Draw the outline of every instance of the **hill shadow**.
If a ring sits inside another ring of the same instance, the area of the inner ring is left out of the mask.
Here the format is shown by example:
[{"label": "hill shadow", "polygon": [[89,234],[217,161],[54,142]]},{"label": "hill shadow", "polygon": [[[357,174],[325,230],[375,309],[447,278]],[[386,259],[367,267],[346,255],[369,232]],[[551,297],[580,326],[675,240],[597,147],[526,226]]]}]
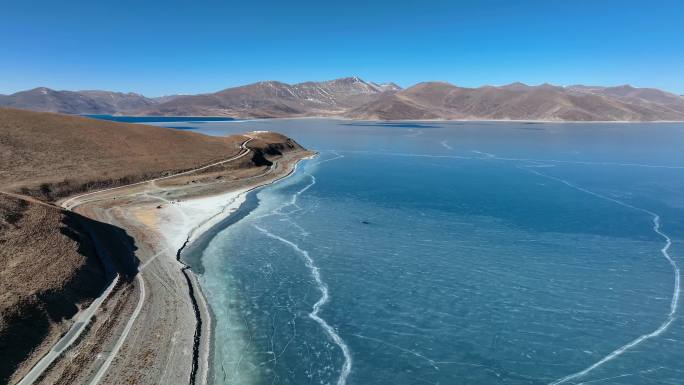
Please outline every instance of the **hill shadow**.
[{"label": "hill shadow", "polygon": [[[0,331],[0,383],[7,383],[12,375],[34,350],[40,346],[49,335],[51,326],[72,318],[77,314],[80,305],[89,302],[103,294],[118,272],[124,282],[130,282],[138,272],[139,260],[135,254],[137,250],[134,239],[123,229],[116,226],[94,220],[73,212],[65,212],[58,229],[54,229],[77,243],[77,252],[86,258],[84,262],[58,289],[39,291],[22,299],[2,315],[4,326]],[[60,257],[59,251],[55,251],[54,259]],[[34,243],[25,247],[37,247]],[[37,242],[44,241],[38,238]]]}]

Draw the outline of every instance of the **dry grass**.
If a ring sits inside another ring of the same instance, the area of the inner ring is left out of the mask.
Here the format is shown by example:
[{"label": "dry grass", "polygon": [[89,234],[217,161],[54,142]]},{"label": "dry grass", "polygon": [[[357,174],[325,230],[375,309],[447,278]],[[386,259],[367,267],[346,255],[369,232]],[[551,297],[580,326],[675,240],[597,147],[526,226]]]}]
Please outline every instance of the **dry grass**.
[{"label": "dry grass", "polygon": [[212,137],[194,133],[157,127],[101,121],[80,117],[0,108],[0,189],[17,191],[21,188],[32,195],[48,200],[90,189],[128,183],[195,167],[232,156],[238,152],[240,143],[246,139],[242,136]]},{"label": "dry grass", "polygon": [[0,294],[0,383],[4,383],[23,361],[42,346],[56,342],[66,325],[62,321],[73,316],[78,309],[98,295],[106,282],[102,266],[91,242],[78,219],[76,214],[45,205],[0,194]]},{"label": "dry grass", "polygon": [[[45,202],[88,190],[126,184],[195,168],[234,156],[240,152],[240,144],[247,140],[246,136],[211,137],[189,132],[157,127],[101,121],[80,117],[0,108],[0,191],[20,193],[25,195],[0,194],[0,383],[14,381],[57,341],[68,326],[67,320],[99,294],[109,282],[90,235],[94,234],[99,244],[113,255],[114,266],[124,279],[131,279],[138,271],[134,240],[122,229],[86,218]],[[253,154],[231,163],[209,168],[200,173],[205,178],[208,174],[234,179],[245,172],[261,169],[284,152],[302,149],[295,142],[277,133],[261,133],[248,144]]]}]

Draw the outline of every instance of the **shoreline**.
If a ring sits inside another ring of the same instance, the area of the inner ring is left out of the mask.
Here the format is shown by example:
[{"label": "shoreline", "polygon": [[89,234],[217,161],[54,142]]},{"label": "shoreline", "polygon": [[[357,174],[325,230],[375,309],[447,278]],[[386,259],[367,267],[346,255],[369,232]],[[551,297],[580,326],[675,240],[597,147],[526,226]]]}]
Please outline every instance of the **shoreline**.
[{"label": "shoreline", "polygon": [[[233,192],[228,192],[211,196],[200,197],[188,199],[189,201],[222,196],[230,194],[235,194],[233,198],[236,204],[223,206],[222,210],[188,232],[187,245],[184,246],[186,257],[181,256],[181,260],[184,264],[188,264],[194,272],[197,269],[187,257],[193,258],[195,253],[199,251],[198,246],[204,244],[212,240],[205,238],[210,234],[220,228],[222,230],[230,226],[248,215],[258,207],[258,199],[256,199],[256,193],[261,189],[277,183],[294,175],[302,161],[313,159],[319,155],[316,154],[297,160],[291,170],[286,174],[272,180]],[[240,211],[245,209],[245,205],[249,203],[255,204],[242,213]],[[250,198],[255,200],[250,202]],[[238,213],[242,216],[237,217]]]},{"label": "shoreline", "polygon": [[[154,118],[160,118],[164,119],[173,118],[179,118],[178,120],[169,122],[184,122],[182,118],[205,119],[210,122],[231,123],[237,123],[249,121],[295,120],[316,119],[361,122],[385,123],[398,122],[440,122],[447,123],[451,122],[470,123],[510,123],[567,124],[651,124],[684,123],[684,120],[648,120],[642,121],[598,120],[594,121],[588,120],[563,120],[519,119],[361,119],[349,118],[342,116],[331,115],[311,116],[283,117],[266,117],[262,118],[229,116],[214,115],[208,116],[176,116],[172,115],[160,116],[134,115],[112,115],[119,117]],[[161,121],[151,121],[149,122],[133,122],[136,123],[170,123]],[[233,120],[209,120],[218,118],[229,118]],[[98,119],[98,118],[86,116],[92,119]]]},{"label": "shoreline", "polygon": [[[66,198],[60,202],[65,209],[74,209],[80,215],[114,227],[98,229],[97,237],[105,241],[108,252],[112,252],[120,268],[130,265],[136,270],[121,291],[108,295],[81,339],[70,348],[70,355],[62,354],[41,375],[53,381],[72,368],[71,362],[77,357],[81,370],[72,374],[76,383],[127,383],[133,379],[142,385],[168,383],[193,385],[210,383],[213,327],[214,321],[211,306],[200,282],[195,263],[188,263],[186,247],[196,247],[215,228],[225,225],[227,218],[232,218],[245,203],[249,195],[259,189],[293,175],[302,160],[311,158],[315,154],[280,134],[268,132],[253,132],[241,146],[242,150],[237,155],[218,162],[170,175],[131,184],[89,192]],[[262,154],[272,148],[276,150],[271,158],[263,158]],[[258,141],[256,147],[245,146],[251,140]]]},{"label": "shoreline", "polygon": [[[451,122],[468,123],[521,123],[544,124],[551,124],[556,123],[563,124],[567,123],[572,124],[650,124],[677,123],[684,123],[684,120],[660,120],[638,121],[599,120],[595,121],[571,120],[537,120],[515,119],[357,119],[331,115],[333,116],[312,116],[290,117],[258,118],[239,118],[238,121],[279,120],[299,120],[310,119],[333,120],[357,122],[387,123],[420,122],[438,122],[447,123]],[[205,118],[212,118],[208,116]]]},{"label": "shoreline", "polygon": [[[215,325],[215,317],[199,278],[203,270],[201,266],[201,253],[218,232],[226,229],[251,213],[254,209],[258,208],[258,200],[256,196],[259,190],[272,185],[294,175],[302,161],[314,158],[318,154],[314,154],[297,160],[287,174],[281,176],[271,180],[238,190],[212,195],[189,198],[177,205],[196,203],[212,199],[228,199],[228,203],[220,207],[219,211],[205,218],[194,226],[189,228],[185,227],[186,240],[176,251],[176,261],[183,266],[181,270],[188,284],[188,291],[194,310],[196,322],[195,335],[193,347],[193,363],[190,384],[195,384],[198,372],[201,377],[200,384],[212,384],[211,375],[214,369],[210,363],[214,356],[214,343],[212,331]],[[250,196],[257,200],[252,206],[238,218],[234,217],[249,203]],[[200,265],[198,273],[193,262],[189,261],[187,257],[195,258]],[[162,224],[156,229],[160,233],[166,232]]]}]

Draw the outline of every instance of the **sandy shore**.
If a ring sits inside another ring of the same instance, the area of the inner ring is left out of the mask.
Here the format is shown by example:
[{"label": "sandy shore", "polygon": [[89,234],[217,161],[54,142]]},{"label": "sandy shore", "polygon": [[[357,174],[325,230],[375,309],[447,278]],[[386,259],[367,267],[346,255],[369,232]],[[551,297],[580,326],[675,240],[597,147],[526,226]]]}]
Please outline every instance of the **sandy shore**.
[{"label": "sandy shore", "polygon": [[208,382],[211,345],[211,313],[196,276],[181,260],[181,250],[239,209],[250,191],[288,176],[294,171],[298,162],[314,154],[308,151],[295,149],[273,157],[270,165],[245,164],[246,157],[235,163],[158,181],[153,181],[90,194],[69,202],[81,214],[126,230],[118,238],[102,235],[113,245],[112,250],[123,250],[122,244],[127,244],[138,271],[136,275],[118,285],[103,303],[85,333],[43,375],[37,383],[54,384],[64,383],[107,384],[204,384]]},{"label": "sandy shore", "polygon": [[183,266],[183,271],[190,283],[195,289],[192,294],[195,300],[193,307],[195,314],[201,321],[201,327],[195,329],[195,333],[200,332],[199,345],[193,354],[197,354],[197,377],[194,381],[198,384],[207,384],[209,377],[212,339],[212,313],[198,279],[197,275],[182,262],[180,251],[190,244],[207,231],[232,215],[244,202],[247,194],[253,188],[244,188],[239,190],[227,192],[219,195],[193,198],[189,200],[169,204],[158,211],[155,227],[159,233],[165,239],[162,248],[170,250],[176,250],[176,257]]}]

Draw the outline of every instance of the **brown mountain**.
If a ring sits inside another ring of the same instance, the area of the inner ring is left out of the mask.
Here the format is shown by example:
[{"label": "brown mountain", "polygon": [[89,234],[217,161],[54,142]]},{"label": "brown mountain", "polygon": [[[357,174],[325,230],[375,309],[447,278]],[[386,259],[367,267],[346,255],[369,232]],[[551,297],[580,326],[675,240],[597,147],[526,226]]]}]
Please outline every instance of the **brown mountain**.
[{"label": "brown mountain", "polygon": [[384,95],[376,100],[345,112],[344,117],[356,119],[378,119],[383,120],[406,119],[462,119],[485,120],[540,120],[563,121],[633,121],[684,120],[684,98],[658,90],[618,87],[587,87],[583,86],[563,87],[546,84],[535,86],[530,86],[520,83],[497,87],[464,88],[441,82],[429,82],[418,84],[407,89],[391,94]]},{"label": "brown mountain", "polygon": [[84,91],[57,91],[42,86],[31,90],[18,92],[13,94],[0,96],[0,106],[24,109],[45,112],[52,112],[72,114],[122,114],[129,113],[156,105],[158,101],[133,93],[124,93],[105,91],[88,90]]},{"label": "brown mountain", "polygon": [[45,88],[39,88],[10,95],[0,95],[0,106],[13,106],[19,108],[77,114],[109,114],[177,116],[227,116],[241,118],[270,118],[326,116],[360,119],[400,120],[437,119],[586,121],[633,121],[684,120],[684,97],[653,88],[636,88],[628,85],[613,87],[588,86],[578,85],[564,87],[547,84],[532,86],[517,82],[502,86],[485,86],[477,88],[464,88],[441,82],[424,82],[404,90],[393,83],[380,84],[362,80],[356,76],[328,81],[291,84],[274,81],[266,81],[227,89],[214,93],[194,95],[174,95],[157,98],[147,98],[138,94],[101,91],[56,91]]},{"label": "brown mountain", "polygon": [[684,105],[682,96],[651,88],[636,88],[629,85],[625,85],[613,87],[599,87],[583,86],[570,86],[569,89],[580,92],[584,92],[606,96],[620,99],[628,102],[646,107],[653,106],[659,106],[663,108],[671,109],[675,112],[680,113],[684,112]]},{"label": "brown mountain", "polygon": [[78,93],[94,101],[101,109],[106,110],[108,114],[114,114],[135,111],[145,108],[147,108],[157,104],[156,98],[148,98],[142,95],[135,93],[125,93],[95,90],[86,90],[82,91],[78,91]]},{"label": "brown mountain", "polygon": [[362,80],[356,77],[349,77],[322,82],[305,82],[292,85],[275,81],[265,81],[244,86],[226,89],[215,93],[179,97],[139,113],[146,115],[168,115],[256,117],[286,117],[342,114],[350,108],[354,108],[374,100],[380,95],[397,91],[401,88],[392,83],[382,85]]}]

